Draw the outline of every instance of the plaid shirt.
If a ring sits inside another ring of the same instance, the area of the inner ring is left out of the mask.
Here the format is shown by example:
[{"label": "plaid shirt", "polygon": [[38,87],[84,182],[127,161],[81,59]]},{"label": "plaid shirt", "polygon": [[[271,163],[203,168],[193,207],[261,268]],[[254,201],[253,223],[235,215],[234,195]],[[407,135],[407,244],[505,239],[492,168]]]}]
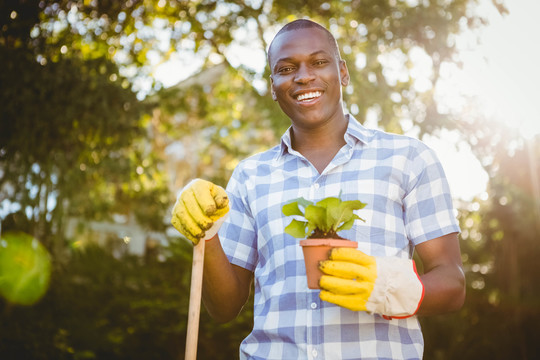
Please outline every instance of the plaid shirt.
[{"label": "plaid shirt", "polygon": [[352,229],[340,232],[341,236],[358,242],[360,250],[375,256],[411,257],[415,245],[446,234],[459,231],[453,210],[451,197],[443,169],[432,150],[416,139],[364,128],[349,114],[349,125],[344,138],[346,143],[321,174],[299,153],[291,148],[290,130],[283,135],[280,145],[242,161],[235,170],[227,187],[231,202],[231,211],[219,233],[222,244],[230,262],[254,272],[255,280],[254,311],[254,328],[240,346],[240,358],[249,359],[421,359],[423,352],[423,337],[416,317],[388,321],[377,315],[353,311],[319,300],[319,291],[307,289],[302,251],[298,240],[282,232],[291,220],[282,214],[282,206],[290,200],[301,197],[314,201],[341,193],[343,201],[357,199],[369,204],[357,213],[367,222],[356,221]]}]

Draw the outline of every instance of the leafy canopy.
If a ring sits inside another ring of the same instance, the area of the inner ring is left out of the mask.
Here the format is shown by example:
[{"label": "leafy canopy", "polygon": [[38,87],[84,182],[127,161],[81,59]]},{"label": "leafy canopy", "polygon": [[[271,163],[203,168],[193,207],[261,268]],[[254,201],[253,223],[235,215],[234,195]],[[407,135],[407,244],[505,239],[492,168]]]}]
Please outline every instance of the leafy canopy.
[{"label": "leafy canopy", "polygon": [[363,208],[367,205],[359,200],[342,201],[339,197],[328,197],[316,203],[314,203],[302,197],[291,201],[282,207],[282,211],[285,216],[297,216],[303,218],[303,220],[293,219],[289,225],[283,230],[288,234],[296,238],[336,238],[340,238],[337,233],[343,230],[347,230],[351,228],[355,220],[366,221],[353,212]]}]

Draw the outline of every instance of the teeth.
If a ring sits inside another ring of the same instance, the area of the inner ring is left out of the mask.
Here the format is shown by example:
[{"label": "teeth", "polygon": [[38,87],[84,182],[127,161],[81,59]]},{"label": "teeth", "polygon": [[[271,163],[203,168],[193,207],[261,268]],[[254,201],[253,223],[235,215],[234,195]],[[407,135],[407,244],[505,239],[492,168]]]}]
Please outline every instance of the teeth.
[{"label": "teeth", "polygon": [[297,97],[297,100],[300,101],[308,99],[315,98],[321,96],[321,92],[317,91],[313,92],[311,92],[302,94]]}]

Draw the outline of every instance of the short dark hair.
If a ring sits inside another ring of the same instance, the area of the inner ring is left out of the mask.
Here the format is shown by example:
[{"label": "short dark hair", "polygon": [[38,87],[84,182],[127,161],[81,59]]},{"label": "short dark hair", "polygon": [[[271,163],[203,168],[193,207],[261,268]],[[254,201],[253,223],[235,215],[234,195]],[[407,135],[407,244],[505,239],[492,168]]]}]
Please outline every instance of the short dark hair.
[{"label": "short dark hair", "polygon": [[[328,39],[334,48],[335,54],[338,59],[341,59],[339,48],[337,42],[335,38],[328,29],[318,23],[311,20],[305,19],[298,19],[284,25],[277,33],[274,38],[275,39],[280,35],[286,32],[294,30],[310,28],[317,28],[321,30],[326,34]],[[270,66],[270,54],[273,41],[272,41],[268,49],[268,63]]]}]

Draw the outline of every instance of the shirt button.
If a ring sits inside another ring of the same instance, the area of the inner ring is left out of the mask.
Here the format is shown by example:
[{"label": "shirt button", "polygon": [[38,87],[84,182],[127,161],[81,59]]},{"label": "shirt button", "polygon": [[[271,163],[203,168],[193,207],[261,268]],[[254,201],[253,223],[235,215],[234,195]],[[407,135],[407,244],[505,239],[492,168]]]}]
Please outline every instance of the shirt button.
[{"label": "shirt button", "polygon": [[319,189],[320,188],[320,184],[319,183],[315,183],[314,185],[315,189]]},{"label": "shirt button", "polygon": [[317,304],[314,302],[310,304],[311,309],[316,309],[317,308]]},{"label": "shirt button", "polygon": [[312,355],[313,357],[317,357],[318,355],[318,353],[316,349],[313,349],[312,351]]}]

